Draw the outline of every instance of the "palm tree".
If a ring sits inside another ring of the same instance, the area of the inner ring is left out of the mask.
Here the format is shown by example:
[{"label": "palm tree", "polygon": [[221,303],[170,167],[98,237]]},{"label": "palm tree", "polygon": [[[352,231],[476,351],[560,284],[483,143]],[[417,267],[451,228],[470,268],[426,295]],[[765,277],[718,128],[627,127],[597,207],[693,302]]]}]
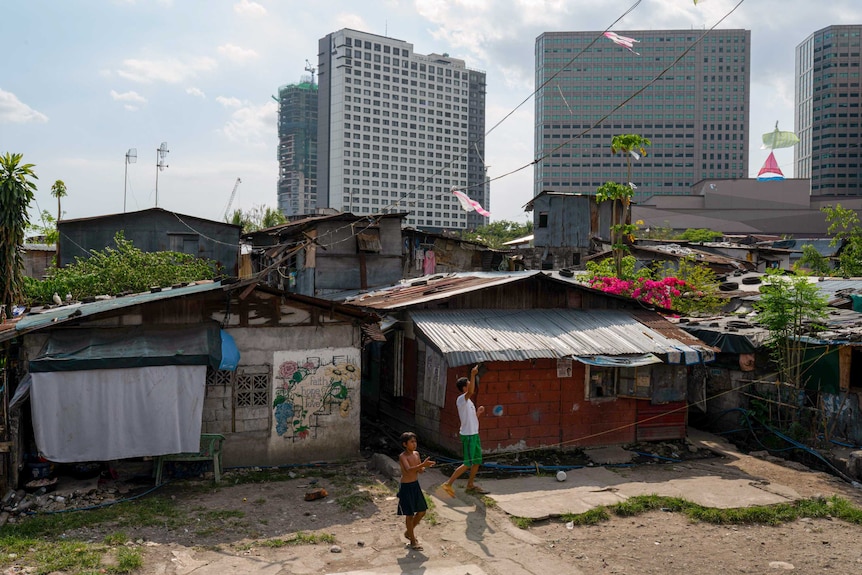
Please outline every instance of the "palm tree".
[{"label": "palm tree", "polygon": [[67,196],[67,191],[65,183],[61,180],[56,180],[51,189],[51,195],[57,199],[58,203],[58,213],[56,221],[59,222],[62,214],[61,209],[61,198]]},{"label": "palm tree", "polygon": [[7,310],[11,310],[21,292],[23,280],[23,262],[20,251],[25,239],[25,233],[29,223],[28,207],[34,198],[36,176],[32,169],[34,164],[21,164],[22,154],[7,154],[0,156],[0,279],[0,305],[5,305]]}]

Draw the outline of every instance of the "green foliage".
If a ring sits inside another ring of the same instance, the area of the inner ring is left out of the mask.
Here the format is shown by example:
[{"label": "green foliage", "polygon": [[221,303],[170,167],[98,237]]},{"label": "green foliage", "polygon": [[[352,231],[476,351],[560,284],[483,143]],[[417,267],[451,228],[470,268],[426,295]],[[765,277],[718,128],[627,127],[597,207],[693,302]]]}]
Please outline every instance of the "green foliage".
[{"label": "green foliage", "polygon": [[839,254],[837,272],[840,276],[853,277],[862,275],[862,230],[858,216],[854,210],[843,208],[838,204],[834,206],[826,206],[820,209],[826,214],[826,220],[829,225],[828,233],[833,235],[832,246],[844,244]]},{"label": "green foliage", "polygon": [[28,226],[28,231],[42,237],[45,244],[51,244],[56,245],[58,240],[58,232],[55,217],[46,210],[43,210],[40,215],[41,225],[32,223]]},{"label": "green foliage", "polygon": [[692,242],[711,242],[723,237],[723,233],[707,229],[688,228],[683,233],[679,235],[674,239]]},{"label": "green foliage", "polygon": [[800,388],[804,387],[805,383],[802,378],[804,371],[804,345],[799,340],[800,336],[824,329],[820,323],[827,317],[827,299],[821,295],[816,285],[812,284],[805,275],[791,277],[780,275],[780,272],[773,271],[767,273],[766,283],[760,287],[761,295],[758,302],[754,304],[758,312],[755,322],[766,328],[770,333],[767,342],[772,354],[772,358],[778,366],[780,380]]},{"label": "green foliage", "polygon": [[818,252],[814,246],[810,244],[806,244],[802,246],[802,256],[794,265],[794,270],[808,270],[812,273],[821,276],[831,275],[832,269],[829,259]]},{"label": "green foliage", "polygon": [[248,233],[272,227],[286,223],[286,217],[279,210],[269,207],[261,205],[256,205],[246,212],[239,209],[234,210],[228,219],[226,219],[227,223],[242,226],[242,233]]},{"label": "green foliage", "polygon": [[462,239],[478,242],[492,248],[501,248],[505,242],[511,241],[531,234],[533,230],[533,225],[531,221],[523,224],[517,222],[505,220],[490,223],[490,224],[478,227],[475,231],[469,232],[462,232]]},{"label": "green foliage", "polygon": [[36,186],[34,180],[38,179],[33,170],[33,164],[21,164],[22,154],[6,154],[0,157],[0,305],[6,306],[7,314],[13,303],[18,303],[22,293],[23,283],[23,262],[20,249],[24,242],[26,230],[29,224],[28,208],[34,197]]},{"label": "green foliage", "polygon": [[149,290],[153,285],[162,287],[181,283],[214,278],[218,272],[216,262],[177,252],[144,252],[134,247],[133,242],[125,239],[121,231],[114,236],[116,248],[106,248],[102,251],[95,250],[89,259],[77,258],[75,263],[63,268],[53,268],[47,272],[48,278],[42,281],[26,277],[25,294],[30,304],[52,302],[52,294],[70,294],[77,299],[100,295],[119,295],[123,293],[137,293]]},{"label": "green foliage", "polygon": [[674,277],[687,283],[687,289],[679,296],[673,298],[673,309],[684,315],[704,314],[709,315],[719,312],[725,302],[718,294],[718,287],[719,283],[714,272],[707,266],[699,264],[693,256],[679,258],[677,268],[663,273],[658,268],[655,272],[656,277]]},{"label": "green foliage", "polygon": [[606,258],[599,260],[591,260],[586,263],[587,274],[583,278],[588,284],[595,278],[612,277],[617,277],[620,279],[632,280],[640,278],[652,278],[652,272],[647,268],[636,269],[637,260],[634,256],[628,255],[621,259],[621,266],[619,271],[617,271],[613,258]]}]

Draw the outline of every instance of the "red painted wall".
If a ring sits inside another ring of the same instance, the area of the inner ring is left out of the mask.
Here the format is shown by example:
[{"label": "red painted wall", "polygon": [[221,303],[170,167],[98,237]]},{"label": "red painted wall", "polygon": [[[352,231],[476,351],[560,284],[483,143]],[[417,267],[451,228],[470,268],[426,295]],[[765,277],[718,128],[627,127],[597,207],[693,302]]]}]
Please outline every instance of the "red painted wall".
[{"label": "red painted wall", "polygon": [[[485,406],[486,412],[480,419],[480,434],[484,452],[502,450],[508,447],[540,447],[544,446],[583,447],[618,444],[635,441],[639,402],[649,405],[648,401],[625,398],[610,398],[589,401],[584,399],[585,366],[577,361],[572,361],[572,377],[557,377],[557,361],[550,359],[539,359],[534,361],[484,363],[486,371],[479,379],[479,390],[474,400],[477,406]],[[458,394],[455,382],[460,377],[469,375],[470,366],[448,369],[448,386],[445,403],[440,419],[440,433],[447,443],[443,446],[460,452],[459,420],[455,404]],[[685,422],[682,418],[678,437],[685,437]],[[502,415],[493,415],[496,405],[502,408]]]}]

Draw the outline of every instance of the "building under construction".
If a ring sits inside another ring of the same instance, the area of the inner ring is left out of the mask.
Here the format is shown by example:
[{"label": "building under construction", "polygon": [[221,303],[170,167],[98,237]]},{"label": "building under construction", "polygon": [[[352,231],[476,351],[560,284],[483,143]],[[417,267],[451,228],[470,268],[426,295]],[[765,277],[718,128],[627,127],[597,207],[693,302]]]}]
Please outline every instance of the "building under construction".
[{"label": "building under construction", "polygon": [[287,217],[315,212],[316,207],[318,88],[312,77],[304,77],[300,83],[281,86],[278,91],[279,112],[278,133],[279,140],[278,155],[279,167],[278,190],[278,209]]}]

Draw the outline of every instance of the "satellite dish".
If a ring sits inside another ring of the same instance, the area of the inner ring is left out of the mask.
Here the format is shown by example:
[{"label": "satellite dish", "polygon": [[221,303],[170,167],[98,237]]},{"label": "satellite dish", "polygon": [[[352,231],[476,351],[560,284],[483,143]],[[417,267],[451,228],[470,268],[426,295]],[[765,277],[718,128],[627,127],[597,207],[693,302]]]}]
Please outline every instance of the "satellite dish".
[{"label": "satellite dish", "polygon": [[129,163],[136,163],[137,157],[137,152],[136,148],[132,148],[127,151],[126,158],[126,162]]}]

